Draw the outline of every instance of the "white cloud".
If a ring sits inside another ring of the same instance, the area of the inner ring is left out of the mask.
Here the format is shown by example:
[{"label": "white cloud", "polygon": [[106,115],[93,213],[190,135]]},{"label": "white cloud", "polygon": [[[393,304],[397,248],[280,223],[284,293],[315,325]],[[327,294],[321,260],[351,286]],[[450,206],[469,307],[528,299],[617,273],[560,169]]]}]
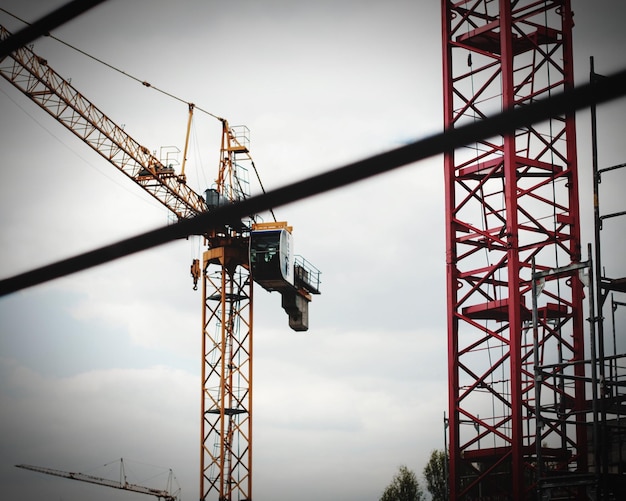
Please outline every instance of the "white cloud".
[{"label": "white cloud", "polygon": [[[92,272],[89,276],[73,281],[72,288],[83,293],[83,299],[71,306],[71,313],[77,320],[103,323],[127,331],[132,343],[138,346],[164,351],[196,361],[200,338],[201,293],[192,289],[192,280],[189,274],[188,252],[179,252],[185,248],[158,253],[154,252],[128,258],[118,264],[108,265]],[[172,294],[175,289],[180,292]],[[162,260],[170,260],[169,264]]]}]

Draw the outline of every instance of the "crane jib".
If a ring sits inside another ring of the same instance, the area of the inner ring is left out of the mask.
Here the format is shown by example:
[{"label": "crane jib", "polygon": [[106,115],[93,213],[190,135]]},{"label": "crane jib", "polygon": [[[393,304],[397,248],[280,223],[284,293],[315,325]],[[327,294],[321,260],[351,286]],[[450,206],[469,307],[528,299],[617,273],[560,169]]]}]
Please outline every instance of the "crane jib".
[{"label": "crane jib", "polygon": [[[168,208],[179,219],[189,218],[208,210],[204,199],[186,184],[184,176],[176,175],[171,167],[165,165],[150,153],[149,149],[141,145],[110,119],[50,67],[45,59],[38,56],[28,48],[22,47],[0,62],[0,75],[21,91],[34,102],[157,200]],[[8,38],[11,34],[0,24],[0,41]]]}]

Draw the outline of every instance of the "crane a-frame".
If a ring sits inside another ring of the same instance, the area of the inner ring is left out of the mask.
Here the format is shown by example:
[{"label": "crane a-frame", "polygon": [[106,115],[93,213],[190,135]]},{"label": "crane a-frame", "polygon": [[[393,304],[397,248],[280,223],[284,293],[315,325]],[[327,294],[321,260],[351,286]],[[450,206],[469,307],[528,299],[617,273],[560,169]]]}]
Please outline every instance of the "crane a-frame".
[{"label": "crane a-frame", "polygon": [[[234,221],[220,228],[207,228],[204,236],[208,245],[201,261],[195,260],[190,268],[195,283],[202,277],[203,306],[202,311],[202,343],[203,357],[201,393],[200,499],[239,500],[251,499],[252,473],[252,360],[253,314],[252,283],[254,279],[250,258],[256,232],[292,233],[286,223],[262,223],[253,214],[247,221]],[[219,168],[216,183],[201,196],[188,186],[184,174],[178,174],[130,136],[51,68],[45,59],[23,46],[0,62],[0,75],[167,208],[179,219],[185,219],[228,203],[233,203],[248,196],[246,166],[252,164],[245,127],[232,127],[223,118]],[[282,305],[289,316],[289,324],[295,330],[306,330],[308,326],[308,305],[313,294],[319,294],[320,272],[301,257],[294,256],[288,240],[276,240],[268,247],[265,241],[258,255],[271,260],[273,256],[287,255],[286,263],[292,269],[280,283],[258,281],[266,289],[279,291],[282,297]],[[11,34],[0,25],[0,39],[7,39]]]}]

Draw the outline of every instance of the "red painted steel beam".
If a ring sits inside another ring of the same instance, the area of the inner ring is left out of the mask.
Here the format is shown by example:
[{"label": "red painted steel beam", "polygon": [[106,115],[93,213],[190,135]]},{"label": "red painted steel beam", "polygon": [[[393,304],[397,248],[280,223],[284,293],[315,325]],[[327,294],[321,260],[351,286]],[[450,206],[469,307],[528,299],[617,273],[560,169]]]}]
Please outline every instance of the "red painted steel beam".
[{"label": "red painted steel beam", "polygon": [[[585,413],[561,426],[547,420],[541,435],[547,446],[536,444],[534,348],[529,334],[532,262],[536,261],[537,269],[551,269],[581,260],[574,114],[569,114],[476,143],[444,155],[448,338],[450,499],[531,499],[536,495],[539,451],[558,451],[550,456],[560,473],[581,472],[586,468]],[[442,1],[444,128],[453,129],[573,87],[572,48],[572,15],[569,0],[478,0]],[[582,285],[576,274],[547,281],[538,311],[542,318],[538,345],[540,363],[583,360]],[[585,409],[584,383],[578,382],[571,386],[541,383],[542,395],[564,400],[577,412]],[[575,376],[584,377],[584,364],[573,364]]]}]

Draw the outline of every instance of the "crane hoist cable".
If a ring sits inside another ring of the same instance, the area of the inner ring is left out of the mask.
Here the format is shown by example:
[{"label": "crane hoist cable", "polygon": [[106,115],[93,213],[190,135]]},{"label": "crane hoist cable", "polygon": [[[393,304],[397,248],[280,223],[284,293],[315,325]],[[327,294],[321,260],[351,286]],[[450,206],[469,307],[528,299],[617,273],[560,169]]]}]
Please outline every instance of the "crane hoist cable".
[{"label": "crane hoist cable", "polygon": [[[148,88],[150,88],[167,96],[182,103],[192,106],[196,109],[220,121],[224,120],[223,118],[199,107],[171,93],[157,87],[148,82],[137,77],[101,59],[94,56],[71,44],[55,36],[50,33],[46,33],[46,36],[87,57],[126,77],[131,79],[139,83]],[[1,7],[0,10],[10,16],[28,26],[31,26],[27,21]]]}]

